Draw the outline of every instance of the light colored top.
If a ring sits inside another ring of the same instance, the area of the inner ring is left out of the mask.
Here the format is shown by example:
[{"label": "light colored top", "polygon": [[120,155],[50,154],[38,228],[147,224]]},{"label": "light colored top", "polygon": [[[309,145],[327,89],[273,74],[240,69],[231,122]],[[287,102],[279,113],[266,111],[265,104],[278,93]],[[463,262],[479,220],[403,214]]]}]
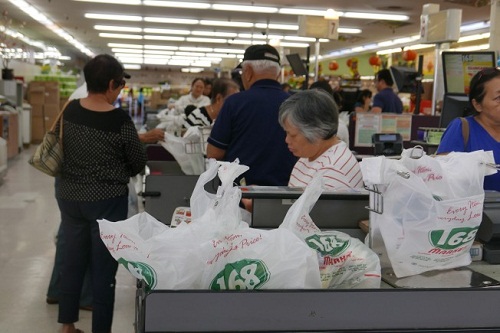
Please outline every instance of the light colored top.
[{"label": "light colored top", "polygon": [[345,142],[341,142],[332,146],[312,162],[307,158],[300,158],[295,165],[292,171],[288,185],[292,187],[306,187],[318,171],[324,172],[324,185],[328,189],[363,188],[363,183],[361,171],[359,164],[355,157],[349,149]]},{"label": "light colored top", "polygon": [[189,105],[194,105],[198,108],[203,106],[210,105],[211,102],[209,97],[202,95],[201,94],[198,98],[194,98],[190,92],[189,94],[182,96],[175,102],[175,106],[176,114],[181,115],[179,114],[184,114],[184,112],[185,108]]}]

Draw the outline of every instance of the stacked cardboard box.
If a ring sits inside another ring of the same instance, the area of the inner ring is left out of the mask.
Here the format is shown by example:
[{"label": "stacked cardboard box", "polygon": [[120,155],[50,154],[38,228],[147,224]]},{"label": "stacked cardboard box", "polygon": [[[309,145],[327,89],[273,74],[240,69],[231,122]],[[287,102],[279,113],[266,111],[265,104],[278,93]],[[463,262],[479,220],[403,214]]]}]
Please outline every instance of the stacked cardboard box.
[{"label": "stacked cardboard box", "polygon": [[42,81],[33,81],[29,83],[27,94],[28,94],[28,100],[32,107],[31,118],[32,130],[31,137],[32,143],[40,143],[44,135],[51,127],[60,109],[60,105],[59,82]]}]

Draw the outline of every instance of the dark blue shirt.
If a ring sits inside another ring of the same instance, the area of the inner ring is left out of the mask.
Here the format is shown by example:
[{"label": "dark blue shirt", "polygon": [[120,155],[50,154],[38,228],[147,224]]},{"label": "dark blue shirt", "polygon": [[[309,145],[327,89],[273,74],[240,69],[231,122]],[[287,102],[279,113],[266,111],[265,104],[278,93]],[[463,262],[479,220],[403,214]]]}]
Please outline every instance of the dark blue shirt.
[{"label": "dark blue shirt", "polygon": [[229,96],[226,100],[215,122],[208,141],[212,145],[226,151],[225,160],[231,162],[238,158],[241,164],[251,167],[243,176],[247,185],[286,186],[297,158],[289,151],[285,142],[286,133],[279,124],[278,119],[279,108],[283,101],[289,97],[288,93],[282,91],[281,86],[277,81],[265,79],[255,82],[248,90]]},{"label": "dark blue shirt", "polygon": [[403,110],[402,100],[394,93],[393,89],[388,87],[380,91],[374,95],[373,100],[373,107],[380,107],[383,113],[394,113],[401,114]]}]

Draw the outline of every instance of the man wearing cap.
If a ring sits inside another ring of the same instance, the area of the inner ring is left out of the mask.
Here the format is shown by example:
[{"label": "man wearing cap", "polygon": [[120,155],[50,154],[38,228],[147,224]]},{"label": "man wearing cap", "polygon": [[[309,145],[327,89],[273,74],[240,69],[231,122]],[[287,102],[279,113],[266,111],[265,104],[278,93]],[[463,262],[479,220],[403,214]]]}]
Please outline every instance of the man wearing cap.
[{"label": "man wearing cap", "polygon": [[254,185],[283,186],[287,184],[296,159],[288,149],[285,140],[286,134],[278,122],[279,107],[290,95],[282,90],[281,86],[277,79],[281,71],[279,54],[275,48],[269,45],[252,45],[246,49],[243,61],[238,67],[242,68],[241,78],[245,91],[229,96],[225,102],[218,116],[208,140],[207,157],[231,162],[238,158],[240,163],[251,167],[240,179],[240,184]]}]

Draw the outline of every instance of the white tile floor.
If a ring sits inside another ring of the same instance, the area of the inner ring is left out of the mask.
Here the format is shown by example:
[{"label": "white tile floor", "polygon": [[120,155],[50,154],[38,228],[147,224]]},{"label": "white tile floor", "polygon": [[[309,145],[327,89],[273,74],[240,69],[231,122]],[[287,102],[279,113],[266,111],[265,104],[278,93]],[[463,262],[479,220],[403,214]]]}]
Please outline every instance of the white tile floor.
[{"label": "white tile floor", "polygon": [[[36,146],[32,145],[20,154],[8,161],[8,171],[0,187],[0,328],[0,333],[17,333],[22,332],[57,333],[60,326],[57,322],[58,306],[46,304],[46,293],[52,270],[55,250],[54,237],[60,222],[58,209],[54,194],[54,179],[36,170],[26,162]],[[134,333],[134,314],[135,280],[129,273],[120,266],[117,278],[117,284],[113,333]],[[80,311],[80,321],[75,325],[87,333],[91,332],[91,313],[87,311]]]}]

